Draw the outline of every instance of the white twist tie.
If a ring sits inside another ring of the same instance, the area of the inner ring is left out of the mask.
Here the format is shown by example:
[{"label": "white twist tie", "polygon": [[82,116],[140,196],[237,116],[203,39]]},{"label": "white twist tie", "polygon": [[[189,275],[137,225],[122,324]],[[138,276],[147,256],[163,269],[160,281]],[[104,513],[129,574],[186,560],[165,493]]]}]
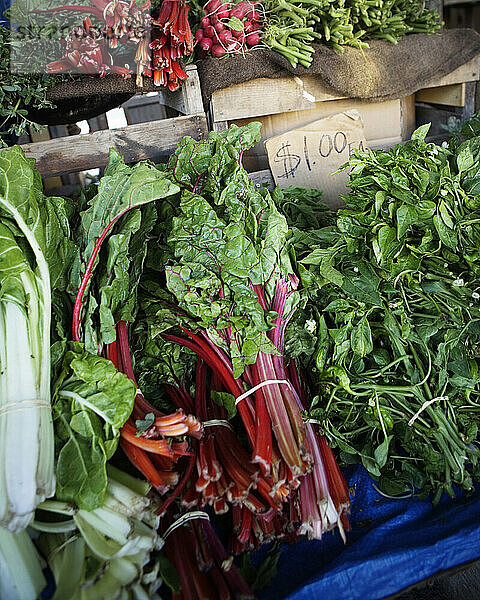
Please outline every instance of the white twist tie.
[{"label": "white twist tie", "polygon": [[166,539],[173,531],[187,522],[191,520],[198,519],[202,519],[211,520],[207,512],[201,511],[191,511],[183,515],[171,524],[167,529],[161,538],[164,543]]},{"label": "white twist tie", "polygon": [[203,427],[223,426],[233,431],[233,427],[232,426],[227,420],[219,419],[211,419],[213,420],[209,420],[202,423]]},{"label": "white twist tie", "polygon": [[439,396],[425,402],[424,403],[420,408],[408,422],[408,426],[412,426],[415,421],[426,408],[432,404],[437,401],[444,401],[442,400],[448,401],[450,397],[446,396]]},{"label": "white twist tie", "polygon": [[292,384],[287,380],[283,380],[274,379],[270,380],[267,380],[260,383],[255,386],[249,390],[237,397],[235,401],[235,405],[237,405],[243,400],[261,388],[268,385],[279,384],[285,384],[289,386]]}]

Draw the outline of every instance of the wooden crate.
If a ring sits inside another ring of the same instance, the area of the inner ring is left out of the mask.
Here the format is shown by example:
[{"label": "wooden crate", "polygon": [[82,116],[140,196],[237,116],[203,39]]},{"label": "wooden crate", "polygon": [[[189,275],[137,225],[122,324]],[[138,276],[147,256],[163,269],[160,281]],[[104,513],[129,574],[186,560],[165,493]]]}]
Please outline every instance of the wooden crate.
[{"label": "wooden crate", "polygon": [[[127,163],[147,159],[158,162],[170,155],[184,136],[190,136],[196,139],[206,136],[208,132],[207,121],[203,106],[198,76],[196,67],[192,65],[187,70],[189,77],[179,92],[162,94],[167,106],[177,106],[177,112],[185,112],[182,116],[158,119],[150,121],[149,116],[157,116],[150,107],[146,122],[141,122],[138,113],[131,117],[127,116],[127,121],[136,123],[117,129],[106,129],[106,122],[102,115],[91,121],[92,133],[55,138],[21,145],[27,156],[36,158],[36,166],[43,177],[53,177],[106,166],[110,148],[116,148],[124,157]],[[124,104],[127,111],[140,107],[140,103],[135,98]]]},{"label": "wooden crate", "polygon": [[[245,156],[245,164],[250,171],[267,170],[268,163],[264,147],[265,139],[303,125],[329,115],[351,109],[358,109],[364,122],[366,139],[371,148],[387,148],[409,138],[416,125],[415,110],[416,95],[386,102],[371,102],[345,98],[324,83],[316,76],[305,76],[301,78],[293,76],[274,80],[263,78],[236,85],[214,92],[210,104],[210,117],[212,130],[226,129],[231,123],[244,124],[253,120],[262,121],[262,141]],[[480,57],[474,59],[447,75],[430,84],[429,88],[437,91],[436,100],[441,102],[452,101],[452,96],[456,95],[456,102],[460,104],[465,101],[464,88],[460,87],[467,82],[476,82],[480,77]],[[451,86],[457,86],[454,91]]]}]

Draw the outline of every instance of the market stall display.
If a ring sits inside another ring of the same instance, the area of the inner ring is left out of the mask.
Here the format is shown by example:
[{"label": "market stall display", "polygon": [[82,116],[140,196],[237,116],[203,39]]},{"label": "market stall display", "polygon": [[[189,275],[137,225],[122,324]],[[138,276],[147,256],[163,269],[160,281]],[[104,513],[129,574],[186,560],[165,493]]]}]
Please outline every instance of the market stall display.
[{"label": "market stall display", "polygon": [[[10,132],[21,133],[34,117],[28,108],[46,109],[55,89],[73,123],[84,108],[96,111],[138,91],[160,90],[170,118],[0,150],[0,600],[74,599],[201,600],[309,598],[380,600],[440,571],[478,559],[479,410],[479,226],[480,129],[478,113],[439,143],[429,137],[429,125],[415,127],[414,94],[421,89],[424,101],[456,102],[471,117],[479,72],[480,38],[473,32],[439,30],[437,15],[413,0],[346,0],[333,5],[322,0],[210,1],[159,0],[151,3],[93,0],[88,5],[17,1],[21,13],[55,25],[68,13],[81,19],[64,30],[61,54],[48,60],[47,74],[14,74],[3,50],[1,67],[10,74],[2,117]],[[98,167],[93,183],[49,197],[41,178]],[[336,151],[342,179],[338,188],[321,179],[334,175],[318,163]],[[299,187],[290,176],[301,162],[305,171],[322,174]],[[52,40],[40,39],[38,57]],[[406,68],[423,51],[424,60]],[[280,136],[274,119],[284,119]]]},{"label": "market stall display", "polygon": [[[27,258],[40,266],[38,287],[49,273],[52,323],[51,367],[39,370],[52,378],[56,476],[55,496],[36,494],[34,506],[4,514],[0,560],[9,578],[2,579],[2,593],[33,599],[45,584],[37,552],[53,556],[48,562],[57,590],[54,597],[114,597],[121,587],[128,597],[154,597],[161,578],[180,597],[196,597],[222,590],[221,598],[255,596],[231,563],[232,557],[276,540],[316,539],[341,557],[339,541],[350,527],[347,517],[351,498],[356,526],[367,494],[365,474],[349,472],[350,494],[326,440],[331,443],[342,466],[361,461],[385,497],[429,495],[438,504],[443,491],[457,495],[460,486],[471,493],[478,470],[475,329],[478,143],[475,119],[463,130],[464,142],[455,137],[444,147],[425,142],[426,126],[416,131],[410,142],[389,151],[354,152],[346,208],[334,213],[321,203],[321,192],[294,188],[270,192],[254,187],[242,165],[243,152],[259,139],[259,124],[213,133],[204,142],[185,138],[163,168],[142,161],[130,168],[114,150],[99,186],[90,186],[74,204],[43,196],[37,175],[19,147],[1,152],[1,207],[5,228],[2,290],[29,276],[20,257],[24,234],[35,253]],[[26,409],[17,394],[0,416],[3,422]],[[18,296],[3,292],[3,310],[18,310]],[[23,556],[22,568],[14,572],[7,547]],[[28,480],[33,477],[24,470],[9,474],[8,480]],[[215,522],[231,554],[227,554],[208,520]],[[198,551],[186,560],[179,555],[183,544]],[[345,539],[372,539],[359,528]],[[149,481],[143,484],[128,474],[132,467]],[[76,577],[64,580],[64,565],[70,563]],[[31,542],[24,532],[25,526],[38,533]],[[33,234],[24,224],[34,212]],[[309,567],[310,585],[321,585]],[[2,376],[11,378],[11,365],[7,362]],[[335,525],[342,536],[325,535]],[[457,511],[442,499],[440,509]],[[428,559],[425,573],[438,562]],[[284,552],[295,557],[295,545]],[[6,328],[3,340],[14,339]]]}]

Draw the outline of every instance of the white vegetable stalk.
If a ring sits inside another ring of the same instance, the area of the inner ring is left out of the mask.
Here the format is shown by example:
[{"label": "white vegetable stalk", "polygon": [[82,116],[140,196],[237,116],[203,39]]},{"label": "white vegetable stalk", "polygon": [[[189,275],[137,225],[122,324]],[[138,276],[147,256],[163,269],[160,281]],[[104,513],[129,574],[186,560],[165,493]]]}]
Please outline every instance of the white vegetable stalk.
[{"label": "white vegetable stalk", "polygon": [[50,340],[49,336],[50,316],[44,312],[49,309],[44,301],[43,284],[31,271],[24,271],[14,279],[0,298],[0,508],[0,525],[14,532],[20,531],[27,526],[38,503],[54,493],[54,441],[50,402]]},{"label": "white vegetable stalk", "polygon": [[54,437],[50,403],[50,342],[51,300],[50,277],[47,261],[34,232],[41,225],[38,215],[35,222],[27,224],[10,197],[7,185],[7,193],[5,197],[0,196],[0,208],[10,214],[33,252],[35,263],[31,265],[31,258],[25,254],[8,228],[3,226],[1,236],[0,319],[0,525],[14,532],[20,531],[28,525],[39,502],[54,493],[55,486],[54,471]]},{"label": "white vegetable stalk", "polygon": [[[109,482],[105,501],[102,506],[91,511],[78,509],[67,503],[52,500],[48,500],[39,505],[39,518],[42,511],[61,515],[61,520],[56,521],[53,530],[51,517],[47,522],[33,521],[32,527],[41,532],[38,543],[52,570],[56,584],[56,591],[52,600],[136,600],[144,600],[158,598],[155,592],[161,583],[158,567],[151,563],[151,553],[159,547],[159,537],[155,530],[149,526],[150,514],[154,509],[149,499],[139,493],[148,491],[150,486],[109,466]],[[51,533],[55,528],[64,529],[65,533]],[[76,530],[68,532],[73,525]],[[142,520],[146,514],[148,521]]]},{"label": "white vegetable stalk", "polygon": [[6,529],[0,527],[0,600],[36,600],[46,585],[46,581],[41,568],[39,556],[28,534],[24,531],[17,534],[12,533]]}]

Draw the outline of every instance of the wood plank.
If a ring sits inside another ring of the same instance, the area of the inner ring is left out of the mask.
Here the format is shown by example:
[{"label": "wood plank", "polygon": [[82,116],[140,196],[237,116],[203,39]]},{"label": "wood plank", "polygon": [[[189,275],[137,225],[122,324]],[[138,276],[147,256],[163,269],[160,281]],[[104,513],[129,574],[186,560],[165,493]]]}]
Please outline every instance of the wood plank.
[{"label": "wood plank", "polygon": [[37,168],[43,176],[50,176],[81,171],[107,165],[109,148],[114,147],[124,156],[127,163],[147,159],[156,161],[172,153],[181,139],[188,135],[198,140],[207,135],[206,115],[192,115],[134,125],[124,128],[99,131],[85,135],[79,135],[56,139],[22,146],[27,156],[35,158]]},{"label": "wood plank", "polygon": [[444,0],[443,3],[444,6],[449,6],[461,4],[474,4],[478,1],[476,0]]},{"label": "wood plank", "polygon": [[416,93],[416,100],[419,101],[432,104],[437,104],[450,106],[463,107],[465,104],[465,83],[456,84],[421,90]]},{"label": "wood plank", "polygon": [[158,91],[161,103],[177,111],[182,114],[203,114],[204,110],[200,84],[197,69],[195,65],[188,65],[184,71],[188,74],[188,78],[183,84],[180,90],[172,92],[165,88]]},{"label": "wood plank", "polygon": [[469,82],[465,84],[465,103],[462,112],[461,120],[466,120],[470,119],[473,115],[475,111],[476,93],[476,89],[478,85],[478,82]]},{"label": "wood plank", "polygon": [[411,135],[416,127],[415,104],[415,96],[413,93],[412,95],[405,97],[400,100],[400,136],[402,140],[410,139]]},{"label": "wood plank", "polygon": [[[36,143],[46,141],[51,139],[51,135],[47,126],[45,126],[39,131],[34,131],[32,127],[29,128],[31,142]],[[52,189],[57,188],[62,185],[62,181],[60,177],[55,177],[45,178],[43,182],[45,193],[50,193]]]},{"label": "wood plank", "polygon": [[[275,79],[261,78],[215,91],[212,96],[210,109],[213,123],[220,121],[229,121],[311,109],[320,103],[335,100],[344,100],[345,96],[340,94],[322,82],[318,76],[310,75],[302,78],[296,77],[290,77]],[[432,88],[480,80],[480,55],[443,77],[431,81],[424,87]]]},{"label": "wood plank", "polygon": [[449,85],[467,82],[476,81],[480,79],[480,56],[472,58],[471,60],[450,73],[425,85],[425,88],[429,88]]},{"label": "wood plank", "polygon": [[182,84],[182,92],[185,110],[185,114],[192,115],[200,114],[204,113],[204,109],[200,82],[196,66],[194,65],[188,65],[185,69],[185,71],[188,75],[188,79]]},{"label": "wood plank", "polygon": [[308,75],[301,78],[295,76],[276,79],[261,78],[215,91],[212,96],[211,105],[213,121],[225,121],[302,110],[311,109],[319,102],[344,98],[344,96],[325,85],[317,76]]}]

